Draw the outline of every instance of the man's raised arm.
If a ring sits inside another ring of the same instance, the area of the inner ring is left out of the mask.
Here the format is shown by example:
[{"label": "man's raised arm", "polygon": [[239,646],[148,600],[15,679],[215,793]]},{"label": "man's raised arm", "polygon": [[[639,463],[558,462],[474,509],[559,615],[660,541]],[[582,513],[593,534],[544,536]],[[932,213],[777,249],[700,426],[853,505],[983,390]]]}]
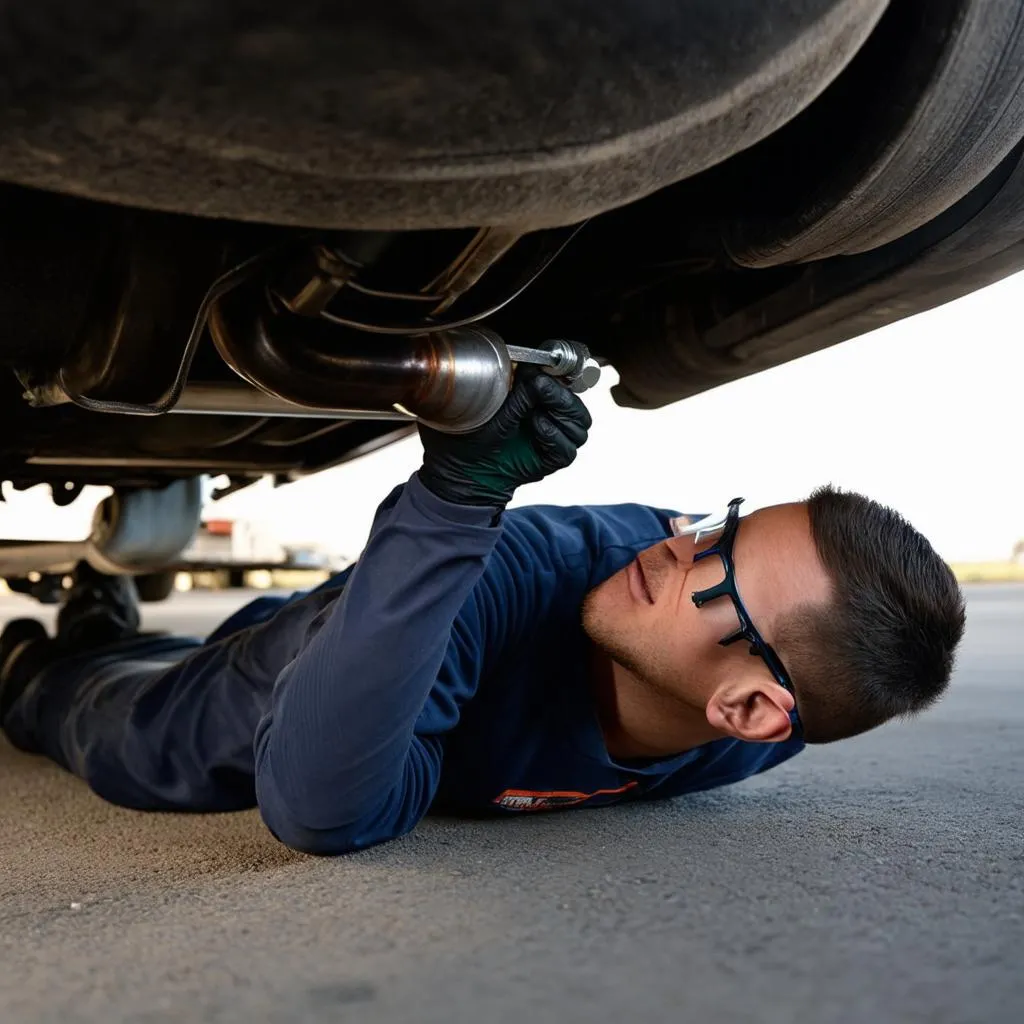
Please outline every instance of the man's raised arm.
[{"label": "man's raised arm", "polygon": [[448,435],[420,427],[425,463],[404,488],[398,489],[380,506],[366,547],[338,600],[327,608],[293,662],[278,677],[270,709],[260,723],[255,739],[257,796],[264,821],[284,843],[312,852],[337,854],[407,833],[426,812],[436,790],[441,764],[441,739],[414,735],[415,721],[437,679],[455,618],[483,572],[500,533],[500,515],[518,485],[537,481],[572,462],[590,427],[590,417],[580,399],[550,377],[530,370],[520,374],[502,409],[487,425],[467,435]]}]

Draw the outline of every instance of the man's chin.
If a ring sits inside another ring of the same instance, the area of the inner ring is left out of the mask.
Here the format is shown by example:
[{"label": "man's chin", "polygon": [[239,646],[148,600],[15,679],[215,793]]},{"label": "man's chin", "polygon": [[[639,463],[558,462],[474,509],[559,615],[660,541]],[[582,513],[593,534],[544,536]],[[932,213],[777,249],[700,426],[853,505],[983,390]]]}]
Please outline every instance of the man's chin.
[{"label": "man's chin", "polygon": [[589,593],[583,602],[582,611],[582,624],[584,631],[597,649],[612,660],[632,670],[633,659],[626,639],[616,627],[619,620],[614,608],[609,607],[604,600],[599,587]]},{"label": "man's chin", "polygon": [[603,583],[587,593],[583,601],[581,609],[581,617],[583,629],[594,643],[603,648],[603,638],[607,632],[607,625],[610,620],[608,604]]}]

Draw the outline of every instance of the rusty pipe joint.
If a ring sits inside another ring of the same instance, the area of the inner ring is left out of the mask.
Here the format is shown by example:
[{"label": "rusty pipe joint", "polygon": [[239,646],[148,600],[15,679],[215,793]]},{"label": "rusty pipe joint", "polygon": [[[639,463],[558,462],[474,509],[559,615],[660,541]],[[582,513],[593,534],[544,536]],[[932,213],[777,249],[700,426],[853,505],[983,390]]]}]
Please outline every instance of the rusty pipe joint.
[{"label": "rusty pipe joint", "polygon": [[431,362],[440,369],[429,374],[415,400],[417,419],[429,426],[450,433],[465,433],[476,429],[488,422],[500,409],[512,386],[513,366],[504,342],[495,332],[485,327],[468,326],[425,337],[437,354]]}]

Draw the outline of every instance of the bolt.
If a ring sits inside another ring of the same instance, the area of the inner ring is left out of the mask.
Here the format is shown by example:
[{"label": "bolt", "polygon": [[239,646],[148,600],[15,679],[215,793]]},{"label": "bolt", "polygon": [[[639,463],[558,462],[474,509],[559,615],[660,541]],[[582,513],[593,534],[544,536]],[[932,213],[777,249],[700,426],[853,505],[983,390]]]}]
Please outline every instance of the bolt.
[{"label": "bolt", "polygon": [[570,380],[570,390],[578,394],[588,390],[597,384],[601,375],[601,367],[594,358],[588,355],[584,360],[583,365]]}]

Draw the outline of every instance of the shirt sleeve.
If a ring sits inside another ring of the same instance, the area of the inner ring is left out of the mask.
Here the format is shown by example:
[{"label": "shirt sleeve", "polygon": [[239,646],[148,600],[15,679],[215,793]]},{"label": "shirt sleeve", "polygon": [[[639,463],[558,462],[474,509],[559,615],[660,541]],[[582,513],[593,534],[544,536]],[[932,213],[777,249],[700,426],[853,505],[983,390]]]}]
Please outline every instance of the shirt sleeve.
[{"label": "shirt sleeve", "polygon": [[425,815],[440,779],[441,738],[415,735],[415,723],[439,674],[456,616],[482,574],[502,530],[495,509],[455,505],[436,498],[415,476],[403,487],[395,489],[378,510],[367,545],[338,600],[327,607],[294,660],[281,672],[255,738],[256,788],[261,815],[272,832],[285,843],[308,852],[326,854],[347,852],[406,833]]}]

